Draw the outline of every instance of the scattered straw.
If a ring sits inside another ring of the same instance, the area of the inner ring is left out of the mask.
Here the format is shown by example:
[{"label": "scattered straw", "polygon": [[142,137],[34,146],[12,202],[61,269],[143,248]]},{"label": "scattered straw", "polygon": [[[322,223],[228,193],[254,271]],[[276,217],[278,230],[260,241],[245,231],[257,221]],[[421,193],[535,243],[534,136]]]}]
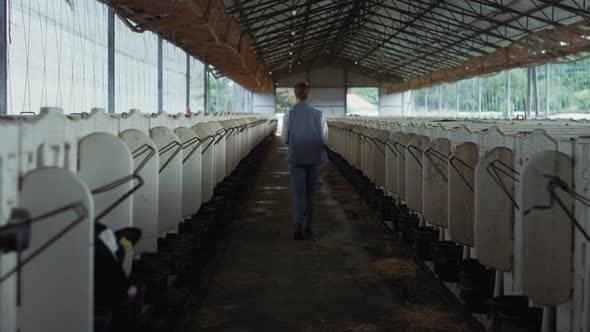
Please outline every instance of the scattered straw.
[{"label": "scattered straw", "polygon": [[318,241],[315,243],[317,247],[331,249],[329,248],[338,249],[345,247],[349,247],[354,246],[355,243],[352,241]]},{"label": "scattered straw", "polygon": [[416,277],[417,272],[417,268],[414,262],[408,259],[386,258],[388,259],[379,259],[373,262],[373,266],[377,272],[386,278],[391,279],[401,279],[412,278]]},{"label": "scattered straw", "polygon": [[360,324],[362,325],[357,325],[351,328],[350,331],[353,332],[374,332],[378,331],[378,327],[374,325],[368,324]]},{"label": "scattered straw", "polygon": [[219,275],[215,278],[214,282],[221,285],[225,286],[249,286],[258,284],[264,282],[265,280],[261,274],[253,272],[234,270],[230,271],[224,271]]},{"label": "scattered straw", "polygon": [[456,313],[451,312],[440,306],[424,305],[410,305],[401,307],[392,311],[390,316],[382,317],[384,319],[393,322],[397,322],[404,321],[408,323],[407,331],[433,332],[444,331],[449,331],[458,332],[467,331],[467,327],[463,324],[457,321]]},{"label": "scattered straw", "polygon": [[199,327],[204,329],[208,328],[217,327],[225,325],[230,322],[229,316],[225,313],[221,311],[213,310],[208,308],[204,308],[198,311],[197,320]]}]

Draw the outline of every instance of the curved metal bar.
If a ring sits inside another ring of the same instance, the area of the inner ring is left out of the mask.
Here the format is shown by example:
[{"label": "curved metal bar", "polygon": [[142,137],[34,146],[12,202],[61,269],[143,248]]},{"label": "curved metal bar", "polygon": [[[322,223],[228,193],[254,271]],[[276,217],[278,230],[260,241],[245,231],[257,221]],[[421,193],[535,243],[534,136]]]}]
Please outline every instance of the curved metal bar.
[{"label": "curved metal bar", "polygon": [[171,162],[182,149],[182,145],[178,142],[176,141],[172,141],[164,147],[159,151],[159,155],[161,155],[167,152],[176,146],[177,147],[176,149],[164,164],[159,170],[159,173],[163,173],[162,172]]}]

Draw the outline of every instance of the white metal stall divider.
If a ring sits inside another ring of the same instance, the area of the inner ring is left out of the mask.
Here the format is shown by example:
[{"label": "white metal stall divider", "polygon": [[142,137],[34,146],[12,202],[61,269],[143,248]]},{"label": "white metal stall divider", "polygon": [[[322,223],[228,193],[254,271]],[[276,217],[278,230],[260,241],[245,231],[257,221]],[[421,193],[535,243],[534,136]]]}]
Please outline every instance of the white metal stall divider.
[{"label": "white metal stall divider", "polygon": [[[7,225],[10,220],[13,209],[18,206],[18,194],[19,164],[20,144],[14,144],[13,137],[19,137],[21,128],[17,120],[0,118],[0,135],[2,139],[0,141],[0,179],[2,179],[2,186],[0,186],[0,227]],[[16,268],[17,260],[17,254],[14,252],[0,255],[0,331],[15,331],[17,328],[17,294],[16,292],[17,278],[16,274],[9,275],[10,271]]]},{"label": "white metal stall divider", "polygon": [[159,190],[158,229],[160,234],[171,232],[176,232],[178,223],[182,222],[182,180],[182,145],[179,139],[172,130],[172,121],[166,113],[162,112],[151,116],[149,120],[150,126],[150,137],[158,148],[157,152],[159,156]]},{"label": "white metal stall divider", "polygon": [[[75,117],[75,123],[80,139],[78,145],[78,173],[89,187],[93,196],[95,211],[95,222],[99,221],[107,227],[114,231],[122,230],[129,227],[133,227],[133,194],[144,186],[144,179],[136,173],[132,153],[128,146],[119,136],[119,119],[108,114],[103,109],[93,109],[90,114],[83,114]],[[131,272],[132,257],[125,257],[122,264],[127,275]]]},{"label": "white metal stall divider", "polygon": [[201,148],[201,160],[202,164],[201,173],[201,197],[202,203],[208,202],[213,197],[213,190],[216,184],[215,177],[215,156],[214,152],[215,148],[213,144],[215,140],[215,138],[209,131],[205,123],[201,122],[194,125],[191,129],[199,139],[202,145]]},{"label": "white metal stall divider", "polygon": [[182,211],[183,217],[190,217],[198,212],[202,202],[201,194],[202,178],[202,158],[201,154],[202,148],[202,143],[193,130],[188,127],[189,122],[182,113],[176,117],[174,133],[178,136],[182,145],[182,176],[183,180],[182,207]]},{"label": "white metal stall divider", "polygon": [[134,172],[142,178],[143,182],[143,186],[134,193],[133,206],[133,226],[142,230],[142,236],[138,243],[134,246],[134,251],[139,254],[156,250],[158,234],[159,184],[158,172],[159,168],[159,156],[157,152],[157,147],[151,139],[149,135],[149,119],[143,115],[137,110],[132,110],[127,114],[123,114],[119,119],[119,137],[126,143],[132,154]]}]

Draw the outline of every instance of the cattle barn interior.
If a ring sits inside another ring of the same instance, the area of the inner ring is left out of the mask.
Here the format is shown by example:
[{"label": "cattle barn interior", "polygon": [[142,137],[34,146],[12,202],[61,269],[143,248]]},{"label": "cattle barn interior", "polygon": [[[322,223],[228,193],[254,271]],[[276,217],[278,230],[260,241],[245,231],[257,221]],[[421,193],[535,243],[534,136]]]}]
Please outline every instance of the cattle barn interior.
[{"label": "cattle barn interior", "polygon": [[[461,332],[590,332],[590,0],[0,0],[0,332],[317,332]],[[299,209],[298,174],[303,168],[314,195],[305,211]],[[321,167],[294,162],[295,151],[326,153]],[[312,133],[315,127],[323,138],[294,144],[298,131]],[[311,127],[302,126],[302,114],[317,114]],[[309,88],[309,100],[300,102],[301,90]],[[293,224],[301,216],[306,219],[305,230]]]}]

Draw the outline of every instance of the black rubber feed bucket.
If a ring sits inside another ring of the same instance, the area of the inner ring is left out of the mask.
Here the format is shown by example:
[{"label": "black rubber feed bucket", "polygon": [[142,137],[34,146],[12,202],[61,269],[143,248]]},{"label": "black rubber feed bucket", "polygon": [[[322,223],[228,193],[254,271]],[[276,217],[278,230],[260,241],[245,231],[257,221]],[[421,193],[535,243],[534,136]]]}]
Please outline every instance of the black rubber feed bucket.
[{"label": "black rubber feed bucket", "polygon": [[402,217],[394,218],[394,231],[395,229],[395,224],[398,224],[401,235],[400,239],[402,244],[407,245],[412,245],[413,241],[413,232],[414,228],[418,227],[419,221],[416,216],[412,216],[408,217]]},{"label": "black rubber feed bucket", "polygon": [[130,276],[131,281],[139,284],[140,283],[146,286],[144,300],[146,304],[153,304],[159,301],[168,285],[168,277],[171,271],[172,259],[172,255],[169,253],[146,253],[141,255],[140,260],[133,260],[132,269]]},{"label": "black rubber feed bucket", "polygon": [[380,211],[382,205],[383,205],[385,198],[385,193],[380,189],[372,189],[369,195],[369,205],[372,209],[376,211]]},{"label": "black rubber feed bucket", "polygon": [[385,196],[379,210],[378,211],[382,219],[387,220],[392,218],[392,217],[397,214],[395,213],[396,209],[395,204],[392,197],[390,196]]},{"label": "black rubber feed bucket", "polygon": [[207,227],[207,237],[206,242],[207,246],[206,253],[210,256],[214,256],[217,250],[217,240],[218,236],[217,223],[217,209],[213,206],[205,204],[201,207],[199,211],[192,219],[193,222],[197,222],[205,224]]},{"label": "black rubber feed bucket", "polygon": [[440,231],[431,226],[426,226],[424,227],[417,227],[413,229],[413,240],[412,240],[416,258],[427,261],[432,261],[432,256],[430,250],[430,243],[438,240]]},{"label": "black rubber feed bucket", "polygon": [[206,223],[191,219],[178,224],[178,230],[180,234],[188,234],[194,236],[194,245],[196,250],[200,253],[206,252],[207,246],[207,237],[208,227]]},{"label": "black rubber feed bucket", "polygon": [[224,197],[219,195],[215,195],[207,204],[213,206],[216,211],[216,221],[218,225],[222,226],[226,226],[231,222],[233,218],[233,214],[232,212],[233,208],[229,200]]},{"label": "black rubber feed bucket", "polygon": [[431,254],[434,265],[434,270],[440,280],[444,282],[453,282],[455,283],[459,281],[459,263],[462,259],[463,251],[463,247],[451,241],[435,241],[430,243]]},{"label": "black rubber feed bucket", "polygon": [[484,314],[489,312],[489,302],[493,295],[495,275],[495,270],[487,268],[479,263],[479,261],[475,259],[465,259],[460,264],[459,284],[460,286],[460,295],[471,312],[476,313]]},{"label": "black rubber feed bucket", "polygon": [[131,299],[127,299],[122,305],[113,311],[112,321],[110,327],[110,331],[114,332],[121,331],[137,331],[140,325],[140,319],[145,301],[146,286],[142,284],[135,284],[134,286],[138,289],[135,297]]},{"label": "black rubber feed bucket", "polygon": [[194,249],[193,245],[194,239],[193,235],[181,234],[167,234],[165,238],[158,238],[158,251],[171,253],[173,258],[172,273],[178,275],[182,275],[191,274],[193,266]]},{"label": "black rubber feed bucket", "polygon": [[490,311],[492,319],[492,332],[536,332],[541,331],[543,312],[542,308],[528,308],[528,297],[512,295],[493,298],[490,302]]}]

